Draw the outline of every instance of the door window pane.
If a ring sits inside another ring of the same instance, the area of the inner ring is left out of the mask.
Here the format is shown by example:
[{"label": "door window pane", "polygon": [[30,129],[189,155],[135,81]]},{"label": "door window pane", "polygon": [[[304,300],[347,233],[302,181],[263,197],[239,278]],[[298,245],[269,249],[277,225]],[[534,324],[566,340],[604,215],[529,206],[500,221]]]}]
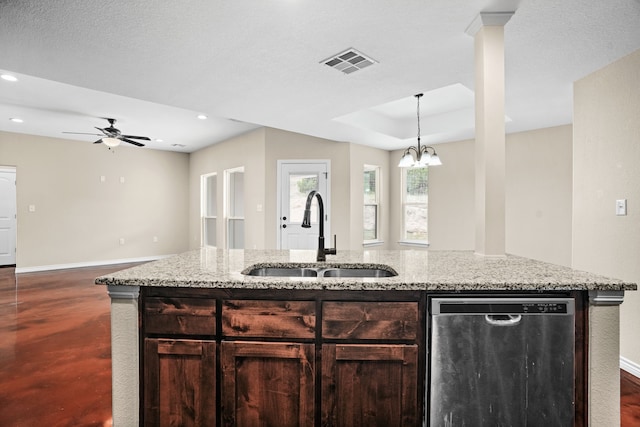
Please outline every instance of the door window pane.
[{"label": "door window pane", "polygon": [[[309,191],[318,190],[318,176],[314,174],[290,174],[290,179],[289,183],[290,189],[289,212],[290,223],[302,223],[306,201]],[[311,223],[315,224],[318,222],[317,215],[317,209],[311,209]]]}]

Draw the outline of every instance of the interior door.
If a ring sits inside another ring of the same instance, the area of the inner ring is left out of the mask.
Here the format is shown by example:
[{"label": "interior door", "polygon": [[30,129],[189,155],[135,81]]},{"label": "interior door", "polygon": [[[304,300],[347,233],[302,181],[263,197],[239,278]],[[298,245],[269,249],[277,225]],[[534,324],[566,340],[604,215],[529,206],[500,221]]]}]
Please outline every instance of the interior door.
[{"label": "interior door", "polygon": [[11,265],[16,263],[16,175],[15,170],[4,169],[0,169],[0,265]]},{"label": "interior door", "polygon": [[331,242],[330,235],[330,223],[329,219],[330,203],[329,187],[328,183],[329,175],[329,161],[279,161],[279,181],[278,198],[279,202],[278,213],[278,249],[317,249],[319,229],[317,199],[312,200],[311,218],[312,228],[301,228],[307,196],[311,190],[315,190],[319,192],[323,200],[325,217],[324,224],[326,242]]}]

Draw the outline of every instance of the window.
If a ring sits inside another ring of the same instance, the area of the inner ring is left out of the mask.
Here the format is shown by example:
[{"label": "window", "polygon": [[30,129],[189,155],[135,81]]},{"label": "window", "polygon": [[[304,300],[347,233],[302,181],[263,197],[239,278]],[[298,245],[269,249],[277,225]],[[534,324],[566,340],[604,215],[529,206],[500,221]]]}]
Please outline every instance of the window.
[{"label": "window", "polygon": [[217,202],[217,176],[214,172],[213,174],[201,175],[201,246],[217,246],[216,241]]},{"label": "window", "polygon": [[402,168],[402,228],[401,239],[402,243],[428,244],[428,168]]},{"label": "window", "polygon": [[226,205],[225,209],[227,240],[227,249],[244,249],[244,168],[225,170]]},{"label": "window", "polygon": [[364,243],[369,243],[381,240],[379,231],[380,217],[379,219],[380,211],[379,207],[380,197],[379,183],[380,181],[380,169],[378,166],[364,165],[364,186],[363,231],[363,237]]}]

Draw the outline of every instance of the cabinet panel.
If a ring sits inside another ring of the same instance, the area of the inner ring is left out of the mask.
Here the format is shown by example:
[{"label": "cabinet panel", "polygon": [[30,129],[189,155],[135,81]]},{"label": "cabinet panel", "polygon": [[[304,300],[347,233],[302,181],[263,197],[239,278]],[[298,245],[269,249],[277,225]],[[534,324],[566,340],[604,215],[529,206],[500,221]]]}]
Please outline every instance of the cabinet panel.
[{"label": "cabinet panel", "polygon": [[316,318],[315,313],[315,301],[280,301],[258,300],[224,300],[222,310],[222,326],[224,335],[230,337],[290,338],[313,339],[315,335]]},{"label": "cabinet panel", "polygon": [[222,342],[221,346],[222,390],[222,422],[224,426],[276,426],[280,427],[297,426],[314,426],[315,351],[314,344],[249,342]]},{"label": "cabinet panel", "polygon": [[144,326],[146,333],[179,334],[206,335],[215,335],[216,331],[216,304],[215,299],[201,298],[167,298],[155,297],[146,299],[144,305]]},{"label": "cabinet panel", "polygon": [[334,339],[365,339],[388,340],[415,340],[417,336],[418,322],[418,302],[344,302],[336,301],[334,302],[324,302],[322,307],[322,332],[323,338]]},{"label": "cabinet panel", "polygon": [[362,426],[399,427],[419,425],[418,402],[418,385],[417,366],[418,350],[416,345],[347,345],[325,344],[322,348],[322,426]]},{"label": "cabinet panel", "polygon": [[145,425],[161,426],[208,427],[214,426],[216,422],[216,360],[216,343],[208,341],[184,340],[145,339],[144,370],[144,417]]}]

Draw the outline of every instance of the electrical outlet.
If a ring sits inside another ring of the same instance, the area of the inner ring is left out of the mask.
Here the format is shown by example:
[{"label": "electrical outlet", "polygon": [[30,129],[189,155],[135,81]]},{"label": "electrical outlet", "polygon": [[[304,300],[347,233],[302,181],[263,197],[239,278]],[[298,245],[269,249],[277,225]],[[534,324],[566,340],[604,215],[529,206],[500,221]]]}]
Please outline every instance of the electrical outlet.
[{"label": "electrical outlet", "polygon": [[158,242],[158,237],[156,236],[153,237],[153,241],[154,243]]},{"label": "electrical outlet", "polygon": [[124,238],[120,238],[119,240],[119,244],[122,245],[126,244],[125,243],[125,239]]}]

